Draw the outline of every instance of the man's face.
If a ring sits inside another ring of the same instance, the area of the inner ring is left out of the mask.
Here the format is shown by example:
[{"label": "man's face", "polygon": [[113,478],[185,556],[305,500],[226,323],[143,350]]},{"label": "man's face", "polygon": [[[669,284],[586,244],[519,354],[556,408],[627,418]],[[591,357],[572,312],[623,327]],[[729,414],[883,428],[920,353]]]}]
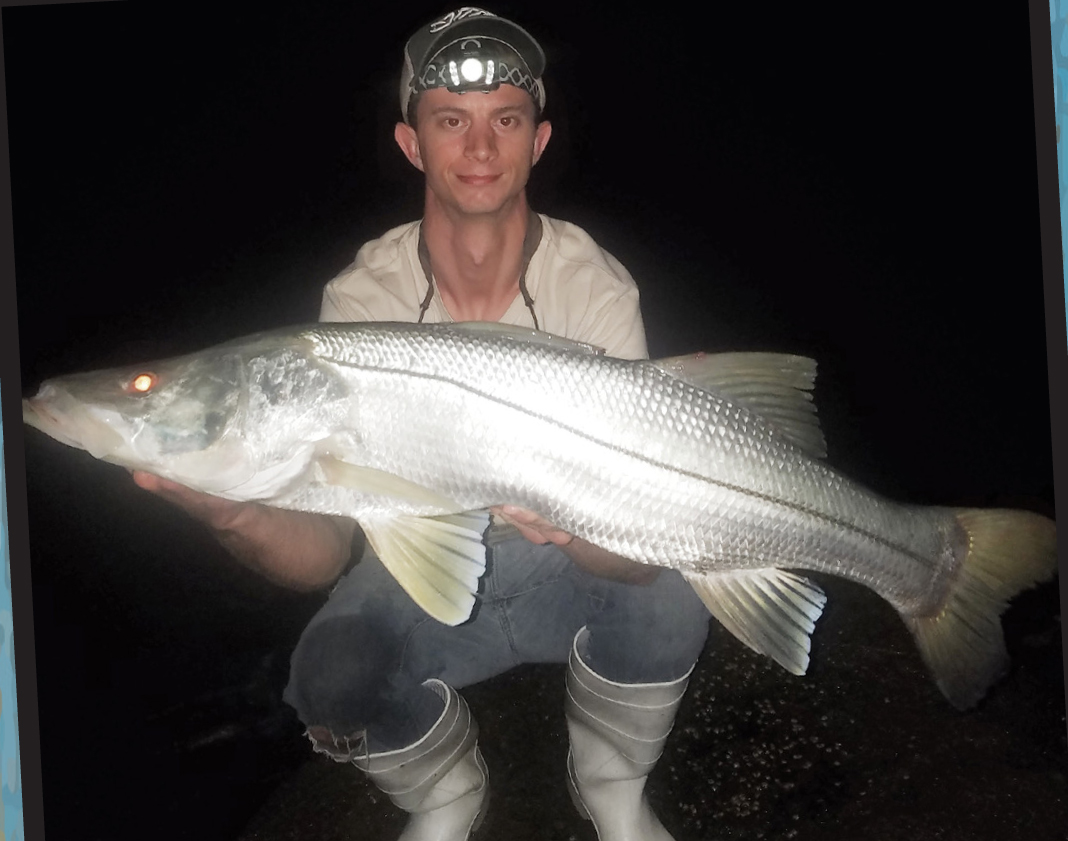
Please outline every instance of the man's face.
[{"label": "man's face", "polygon": [[501,85],[497,90],[487,93],[476,91],[460,94],[441,88],[426,91],[420,96],[416,113],[417,130],[400,122],[395,131],[396,140],[412,164],[425,173],[429,190],[442,205],[468,215],[494,214],[522,195],[532,167],[540,157],[551,133],[549,122],[535,123],[533,101],[525,91],[510,85]]}]

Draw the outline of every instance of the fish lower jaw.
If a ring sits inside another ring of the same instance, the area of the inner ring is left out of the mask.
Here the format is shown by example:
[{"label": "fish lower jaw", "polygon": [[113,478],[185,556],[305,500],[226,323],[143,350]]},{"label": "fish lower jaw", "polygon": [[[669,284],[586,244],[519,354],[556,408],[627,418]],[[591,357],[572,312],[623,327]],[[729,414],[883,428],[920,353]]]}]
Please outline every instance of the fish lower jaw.
[{"label": "fish lower jaw", "polygon": [[25,424],[40,431],[65,445],[84,450],[94,457],[102,460],[115,461],[111,457],[125,442],[115,431],[94,421],[76,422],[61,414],[54,414],[34,399],[23,401],[23,419]]}]

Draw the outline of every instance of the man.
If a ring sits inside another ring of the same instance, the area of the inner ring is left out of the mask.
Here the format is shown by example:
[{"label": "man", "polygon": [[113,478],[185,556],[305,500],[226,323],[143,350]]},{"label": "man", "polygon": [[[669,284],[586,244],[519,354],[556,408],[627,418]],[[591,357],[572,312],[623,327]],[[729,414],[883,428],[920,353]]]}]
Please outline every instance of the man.
[{"label": "man", "polygon": [[[370,551],[335,586],[328,601],[305,630],[293,656],[286,700],[297,710],[315,750],[359,767],[410,816],[402,839],[466,839],[484,813],[488,774],[477,746],[478,728],[458,689],[526,662],[567,662],[566,710],[571,746],[567,770],[576,806],[594,822],[601,841],[670,841],[644,796],[645,781],[661,752],[707,632],[708,612],[680,575],[621,559],[554,527],[535,513],[505,507],[488,534],[489,562],[475,616],[459,627],[444,627],[418,608]],[[626,270],[576,226],[533,213],[526,201],[526,181],[551,137],[551,123],[542,120],[544,55],[538,43],[516,24],[478,9],[463,8],[420,29],[406,44],[400,94],[403,119],[395,128],[396,144],[427,181],[423,219],[391,230],[360,250],[353,265],[325,287],[321,320],[492,321],[534,327],[605,348],[610,355],[641,359],[647,352],[636,287]],[[274,579],[293,587],[327,587],[348,564],[352,522],[217,500],[139,472],[136,482],[177,502],[213,527],[228,550]]]}]

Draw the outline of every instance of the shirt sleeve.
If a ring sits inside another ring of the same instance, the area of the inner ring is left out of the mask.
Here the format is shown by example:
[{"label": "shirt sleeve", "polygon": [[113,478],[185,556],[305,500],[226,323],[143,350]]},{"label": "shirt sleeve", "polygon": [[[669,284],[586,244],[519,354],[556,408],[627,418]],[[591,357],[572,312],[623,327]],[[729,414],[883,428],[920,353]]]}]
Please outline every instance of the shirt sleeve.
[{"label": "shirt sleeve", "polygon": [[357,296],[353,294],[347,294],[346,286],[361,286],[358,278],[354,278],[350,275],[343,276],[349,283],[344,285],[340,282],[343,278],[328,283],[324,289],[319,319],[322,322],[350,322],[374,320],[369,312],[361,305]]},{"label": "shirt sleeve", "polygon": [[648,353],[637,284],[622,263],[598,245],[588,233],[576,225],[543,216],[544,239],[530,266],[536,285],[532,291],[536,308],[544,330],[602,348],[608,355],[630,359],[646,358]]},{"label": "shirt sleeve", "polygon": [[615,258],[605,254],[617,277],[625,282],[612,286],[612,293],[603,301],[595,302],[588,312],[588,326],[584,322],[583,329],[590,337],[582,339],[603,348],[608,355],[628,359],[644,359],[648,357],[647,341],[640,307],[639,292],[626,269]]},{"label": "shirt sleeve", "polygon": [[328,322],[379,321],[413,321],[418,317],[420,298],[419,282],[414,273],[414,244],[418,229],[414,222],[393,229],[377,240],[370,241],[362,246],[351,264],[324,287],[319,321]]}]

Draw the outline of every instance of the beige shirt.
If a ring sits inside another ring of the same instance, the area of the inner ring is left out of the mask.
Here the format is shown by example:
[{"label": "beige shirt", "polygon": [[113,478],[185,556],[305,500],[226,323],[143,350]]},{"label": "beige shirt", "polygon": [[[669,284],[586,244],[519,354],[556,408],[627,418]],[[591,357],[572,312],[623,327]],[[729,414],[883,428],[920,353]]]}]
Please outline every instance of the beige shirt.
[{"label": "beige shirt", "polygon": [[[526,283],[542,330],[603,348],[608,355],[632,359],[646,358],[648,354],[637,286],[627,270],[578,226],[541,215],[543,236],[527,268]],[[320,318],[323,322],[372,321],[416,322],[428,287],[418,256],[419,221],[397,227],[360,248],[353,264],[325,286]],[[519,294],[499,321],[509,324],[533,327],[535,322]],[[436,290],[422,321],[429,323],[453,321]]]}]

